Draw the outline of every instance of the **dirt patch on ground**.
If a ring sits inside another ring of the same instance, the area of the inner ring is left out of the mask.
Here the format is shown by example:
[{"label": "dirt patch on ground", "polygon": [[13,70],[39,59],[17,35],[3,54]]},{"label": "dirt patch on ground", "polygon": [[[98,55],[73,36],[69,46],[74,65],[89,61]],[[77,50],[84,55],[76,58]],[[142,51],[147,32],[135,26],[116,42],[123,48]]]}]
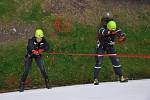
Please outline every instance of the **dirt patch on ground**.
[{"label": "dirt patch on ground", "polygon": [[27,24],[19,22],[12,22],[8,23],[0,23],[0,43],[14,41],[21,39],[26,39],[32,36],[35,28],[35,26],[30,24]]}]

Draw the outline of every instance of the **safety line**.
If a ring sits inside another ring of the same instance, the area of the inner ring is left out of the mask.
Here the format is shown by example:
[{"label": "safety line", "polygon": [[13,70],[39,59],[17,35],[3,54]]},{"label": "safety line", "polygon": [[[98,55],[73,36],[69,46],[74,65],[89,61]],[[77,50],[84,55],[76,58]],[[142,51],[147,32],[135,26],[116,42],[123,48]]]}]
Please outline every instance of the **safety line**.
[{"label": "safety line", "polygon": [[115,56],[122,57],[135,58],[146,58],[150,59],[150,55],[136,54],[86,54],[74,53],[70,53],[56,52],[51,52],[48,54],[55,55],[62,55],[75,56]]},{"label": "safety line", "polygon": [[[125,44],[150,44],[150,42],[146,41],[148,42],[144,41],[146,42],[125,42]],[[119,44],[119,43],[118,42],[118,44]]]}]

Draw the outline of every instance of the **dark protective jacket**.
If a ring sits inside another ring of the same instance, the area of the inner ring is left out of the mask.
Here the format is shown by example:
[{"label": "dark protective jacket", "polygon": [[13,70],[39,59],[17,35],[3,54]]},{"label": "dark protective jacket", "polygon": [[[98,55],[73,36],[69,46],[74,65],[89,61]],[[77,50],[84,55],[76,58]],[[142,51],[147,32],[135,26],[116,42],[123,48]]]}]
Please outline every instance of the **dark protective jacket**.
[{"label": "dark protective jacket", "polygon": [[125,33],[124,33],[119,29],[114,30],[116,31],[112,31],[116,34],[113,34],[106,28],[103,27],[99,29],[98,36],[99,36],[98,40],[101,46],[106,47],[114,46],[113,45],[114,42],[115,44],[116,38],[125,38]]},{"label": "dark protective jacket", "polygon": [[42,38],[42,41],[38,43],[36,40],[36,37],[32,37],[32,38],[28,40],[27,50],[27,54],[31,55],[32,54],[32,50],[36,50],[43,49],[44,51],[48,51],[49,49],[49,45],[45,38]]},{"label": "dark protective jacket", "polygon": [[107,28],[107,23],[112,20],[114,19],[106,18],[102,18],[101,21],[100,27],[98,28],[97,35],[97,42],[99,46],[102,46],[108,48],[106,47],[110,47],[114,45],[112,44],[116,41],[116,37],[120,38],[124,37],[125,39],[125,33],[120,30],[122,29],[117,29],[114,31],[113,32],[117,34],[110,34],[110,32]]},{"label": "dark protective jacket", "polygon": [[107,17],[103,17],[101,20],[99,27],[98,26],[97,37],[96,35],[97,41],[98,41],[100,37],[99,33],[99,29],[102,27],[107,28],[107,23],[112,20],[114,19],[112,19]]}]

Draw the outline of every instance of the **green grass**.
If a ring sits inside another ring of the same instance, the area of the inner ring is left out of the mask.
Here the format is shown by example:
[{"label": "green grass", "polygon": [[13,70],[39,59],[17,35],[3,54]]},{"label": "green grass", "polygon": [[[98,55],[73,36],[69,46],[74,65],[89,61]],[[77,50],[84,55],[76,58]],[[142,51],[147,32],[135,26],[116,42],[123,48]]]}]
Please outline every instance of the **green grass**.
[{"label": "green grass", "polygon": [[8,13],[13,12],[16,8],[16,3],[12,0],[1,0],[0,3],[0,16],[3,16]]},{"label": "green grass", "polygon": [[[93,80],[93,69],[95,62],[94,57],[69,56],[65,55],[54,55],[44,54],[44,60],[51,84],[55,86],[65,85],[78,84],[87,83],[91,83]],[[95,53],[95,28],[91,26],[82,25],[82,24],[75,22],[74,21],[73,26],[74,26],[72,30],[69,34],[61,33],[57,33],[56,41],[52,41],[50,38],[46,38],[49,40],[51,46],[51,50],[60,52],[73,53]],[[0,56],[1,56],[0,75],[0,88],[3,89],[8,89],[10,90],[18,88],[20,76],[23,70],[23,62],[25,51],[25,49],[26,43],[22,42],[21,43],[17,42],[16,41],[15,45],[12,44],[9,46],[2,45]],[[150,77],[150,70],[149,66],[150,64],[149,59],[135,58],[120,58],[124,74],[128,75],[129,79],[133,79],[148,78]],[[118,53],[135,54],[149,54],[149,46],[146,46],[146,44],[139,45],[137,44],[126,44],[129,42],[137,41],[142,39],[143,38],[148,39],[149,37],[147,34],[148,30],[143,37],[138,36],[139,34],[143,34],[140,30],[138,34],[130,31],[128,32],[128,28],[125,31],[129,33],[127,35],[127,43],[123,45],[116,45],[116,46]],[[115,76],[112,67],[110,60],[106,57],[104,60],[102,67],[103,67],[101,73],[100,80],[103,81],[111,81],[115,80]],[[42,78],[38,69],[38,68],[33,61],[32,66],[30,70],[29,76],[32,80],[32,81],[28,87],[37,86],[37,87],[41,87],[43,83]],[[6,84],[6,80],[10,79],[15,77],[16,80],[14,85],[10,84]],[[60,46],[58,47],[56,46],[58,41]],[[52,60],[53,57],[56,60]]]},{"label": "green grass", "polygon": [[26,12],[23,12],[20,17],[22,20],[30,22],[35,21],[37,22],[42,20],[43,16],[44,17],[42,13],[42,10],[39,3],[33,3],[32,5],[32,9],[31,7],[30,11]]}]

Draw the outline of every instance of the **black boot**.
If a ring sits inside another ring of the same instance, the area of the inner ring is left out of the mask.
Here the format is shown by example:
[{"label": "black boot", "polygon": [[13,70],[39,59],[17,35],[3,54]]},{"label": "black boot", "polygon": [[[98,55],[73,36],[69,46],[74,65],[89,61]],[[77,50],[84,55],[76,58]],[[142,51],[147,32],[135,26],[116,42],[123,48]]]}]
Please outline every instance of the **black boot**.
[{"label": "black boot", "polygon": [[94,85],[99,85],[99,83],[98,79],[94,79]]},{"label": "black boot", "polygon": [[124,78],[123,76],[120,76],[120,79],[119,79],[121,83],[124,82],[128,82],[128,78]]},{"label": "black boot", "polygon": [[49,80],[47,79],[45,79],[45,85],[47,89],[50,89],[49,82]]},{"label": "black boot", "polygon": [[19,88],[19,92],[23,92],[24,90],[24,82],[21,82]]}]

